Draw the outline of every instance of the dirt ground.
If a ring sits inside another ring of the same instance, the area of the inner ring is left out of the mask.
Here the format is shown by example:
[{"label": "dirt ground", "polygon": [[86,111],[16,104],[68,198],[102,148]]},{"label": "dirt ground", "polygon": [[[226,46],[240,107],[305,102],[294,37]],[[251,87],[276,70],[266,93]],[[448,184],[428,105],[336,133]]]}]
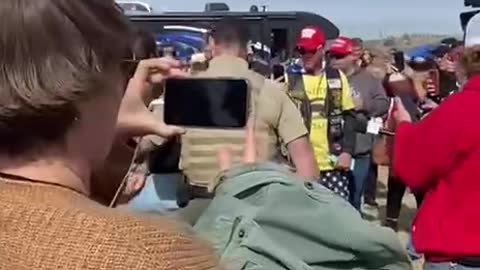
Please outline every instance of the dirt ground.
[{"label": "dirt ground", "polygon": [[[387,182],[388,178],[388,169],[384,167],[379,167],[379,180],[377,188],[377,201],[380,205],[378,209],[376,209],[369,207],[364,207],[363,210],[365,214],[367,219],[377,224],[381,224],[385,220],[386,208]],[[416,212],[416,205],[414,196],[409,192],[407,191],[403,199],[403,203],[400,216],[399,223],[399,230],[398,235],[400,240],[405,246],[407,245],[410,229],[410,225],[413,219]],[[414,264],[414,269],[419,270],[423,269],[422,264],[418,262]]]}]

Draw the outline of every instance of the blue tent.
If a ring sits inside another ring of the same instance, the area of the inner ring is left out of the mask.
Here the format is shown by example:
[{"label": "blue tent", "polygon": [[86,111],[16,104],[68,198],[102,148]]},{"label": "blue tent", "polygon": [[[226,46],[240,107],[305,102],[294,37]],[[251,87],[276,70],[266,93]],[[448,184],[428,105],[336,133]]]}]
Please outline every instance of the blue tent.
[{"label": "blue tent", "polygon": [[196,36],[188,33],[165,33],[163,34],[158,34],[156,39],[158,43],[164,44],[162,43],[170,44],[179,43],[187,45],[197,49],[197,50],[201,50],[206,45],[204,39],[201,37]]},{"label": "blue tent", "polygon": [[422,63],[429,61],[433,61],[435,57],[434,54],[435,50],[439,47],[438,46],[432,45],[423,45],[410,50],[405,53],[405,58],[407,62]]},{"label": "blue tent", "polygon": [[204,38],[200,34],[192,32],[183,32],[178,31],[174,32],[170,32],[158,34],[157,33],[156,38],[157,46],[161,47],[166,45],[174,47],[178,58],[183,59],[189,59],[193,53],[197,53],[203,50],[206,45]]}]

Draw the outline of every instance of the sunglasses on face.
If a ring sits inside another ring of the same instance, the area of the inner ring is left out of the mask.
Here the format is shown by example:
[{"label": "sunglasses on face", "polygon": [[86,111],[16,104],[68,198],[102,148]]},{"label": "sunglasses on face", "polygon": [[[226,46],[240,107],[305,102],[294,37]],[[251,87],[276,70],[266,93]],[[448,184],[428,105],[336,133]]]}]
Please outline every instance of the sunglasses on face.
[{"label": "sunglasses on face", "polygon": [[346,54],[330,54],[330,58],[333,59],[339,60],[342,59],[346,58],[348,55]]},{"label": "sunglasses on face", "polygon": [[301,47],[297,47],[296,50],[300,55],[312,54],[316,54],[318,50],[317,49],[309,50],[306,49]]}]

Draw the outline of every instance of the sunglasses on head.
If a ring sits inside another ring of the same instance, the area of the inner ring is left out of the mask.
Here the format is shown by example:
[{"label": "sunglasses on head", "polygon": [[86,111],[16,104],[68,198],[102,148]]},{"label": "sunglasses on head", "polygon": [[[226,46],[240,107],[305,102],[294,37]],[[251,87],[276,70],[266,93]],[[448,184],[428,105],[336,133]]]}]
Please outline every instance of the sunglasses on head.
[{"label": "sunglasses on head", "polygon": [[315,54],[317,53],[318,49],[309,50],[305,48],[301,47],[296,47],[296,51],[301,55],[311,54]]}]

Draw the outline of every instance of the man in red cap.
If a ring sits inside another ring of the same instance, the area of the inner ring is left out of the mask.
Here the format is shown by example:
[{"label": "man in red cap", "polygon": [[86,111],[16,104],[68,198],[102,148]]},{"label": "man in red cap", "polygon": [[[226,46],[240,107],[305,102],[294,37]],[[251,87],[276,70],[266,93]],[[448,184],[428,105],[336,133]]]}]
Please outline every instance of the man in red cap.
[{"label": "man in red cap", "polygon": [[337,194],[348,200],[350,195],[349,187],[351,178],[350,169],[352,165],[352,155],[355,143],[355,119],[350,113],[354,108],[348,81],[345,75],[338,70],[326,66],[324,60],[325,34],[317,27],[310,26],[303,29],[298,40],[296,49],[302,58],[304,74],[287,74],[286,79],[290,94],[300,109],[305,120],[306,125],[310,133],[310,140],[314,148],[316,158],[321,174],[320,182]]},{"label": "man in red cap", "polygon": [[306,73],[313,74],[320,73],[323,71],[324,47],[326,42],[324,33],[319,29],[315,27],[307,27],[302,30],[299,39],[297,43],[297,50],[301,56],[304,66]]},{"label": "man in red cap", "polygon": [[[368,71],[361,67],[360,59],[362,54],[362,46],[357,42],[349,38],[343,37],[338,37],[331,45],[328,52],[331,66],[342,71],[348,77],[350,85],[352,89],[353,98],[357,113],[357,119],[363,118],[365,122],[369,119],[383,116],[387,113],[389,106],[389,102],[384,89],[380,80],[371,75]],[[356,137],[355,148],[353,155],[355,162],[353,170],[354,182],[352,191],[351,202],[354,207],[361,211],[361,200],[368,178],[371,166],[372,166],[371,153],[373,147],[374,135],[358,133]]]},{"label": "man in red cap", "polygon": [[344,37],[340,37],[336,39],[331,44],[328,52],[331,60],[332,67],[342,70],[347,76],[354,71],[358,69],[356,65],[360,59],[362,53],[362,49],[361,44],[349,38]]}]

